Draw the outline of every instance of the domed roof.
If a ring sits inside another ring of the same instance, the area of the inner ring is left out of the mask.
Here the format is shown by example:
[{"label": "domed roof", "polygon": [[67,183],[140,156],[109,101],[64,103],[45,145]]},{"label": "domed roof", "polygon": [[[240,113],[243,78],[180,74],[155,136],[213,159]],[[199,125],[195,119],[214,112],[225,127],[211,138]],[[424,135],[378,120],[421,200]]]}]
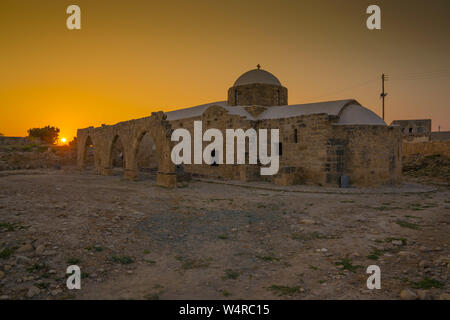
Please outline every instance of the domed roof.
[{"label": "domed roof", "polygon": [[251,70],[243,74],[235,81],[234,86],[237,86],[257,83],[260,84],[268,84],[281,86],[281,84],[279,80],[272,74],[271,73],[264,70],[261,70],[259,66],[257,67],[259,68]]}]

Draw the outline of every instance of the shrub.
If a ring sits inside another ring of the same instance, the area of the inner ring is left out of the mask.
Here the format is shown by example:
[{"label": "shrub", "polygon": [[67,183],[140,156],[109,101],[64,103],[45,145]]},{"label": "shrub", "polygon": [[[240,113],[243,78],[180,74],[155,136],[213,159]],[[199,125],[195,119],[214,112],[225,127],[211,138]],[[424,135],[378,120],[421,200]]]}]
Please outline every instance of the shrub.
[{"label": "shrub", "polygon": [[29,137],[38,138],[43,142],[45,143],[52,144],[52,145],[57,143],[59,136],[60,129],[55,127],[45,126],[47,127],[39,128],[32,128],[28,130],[28,133]]}]

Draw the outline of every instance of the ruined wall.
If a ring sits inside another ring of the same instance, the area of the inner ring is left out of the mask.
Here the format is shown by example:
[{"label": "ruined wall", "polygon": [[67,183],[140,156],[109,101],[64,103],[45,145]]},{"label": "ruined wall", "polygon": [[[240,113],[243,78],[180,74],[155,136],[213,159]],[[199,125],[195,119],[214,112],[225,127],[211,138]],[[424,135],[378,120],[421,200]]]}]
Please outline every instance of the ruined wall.
[{"label": "ruined wall", "polygon": [[345,175],[349,176],[351,185],[362,186],[373,186],[385,184],[392,184],[399,183],[401,179],[402,164],[401,159],[401,146],[402,140],[401,131],[398,126],[352,125],[333,125],[329,141],[327,155],[328,159],[327,164],[327,182],[337,184],[339,184],[340,176]]},{"label": "ruined wall", "polygon": [[410,143],[403,141],[402,148],[402,154],[405,158],[416,154],[420,154],[426,156],[432,155],[439,154],[443,156],[450,157],[450,140],[445,141],[434,141],[422,142]]},{"label": "ruined wall", "polygon": [[4,136],[0,136],[0,145],[24,145],[32,143],[39,143],[39,141],[35,142],[30,139],[26,137],[14,137]]},{"label": "ruined wall", "polygon": [[411,143],[424,142],[430,141],[430,134],[415,134],[413,135],[403,135],[403,141]]},{"label": "ruined wall", "polygon": [[128,179],[136,179],[138,175],[139,164],[138,163],[138,153],[141,141],[146,134],[150,134],[155,143],[155,147],[158,160],[157,184],[164,186],[172,187],[176,185],[176,177],[173,163],[170,158],[172,144],[170,138],[172,129],[163,112],[156,112],[149,117],[122,122],[114,125],[106,125],[96,128],[92,127],[77,130],[77,163],[80,168],[85,167],[88,145],[92,142],[94,153],[94,164],[96,172],[102,174],[107,175],[112,174],[112,170],[114,158],[114,146],[118,143],[122,146],[121,149],[123,156],[124,176]]},{"label": "ruined wall", "polygon": [[450,140],[450,131],[439,131],[437,132],[431,132],[430,139],[430,140],[435,141]]}]

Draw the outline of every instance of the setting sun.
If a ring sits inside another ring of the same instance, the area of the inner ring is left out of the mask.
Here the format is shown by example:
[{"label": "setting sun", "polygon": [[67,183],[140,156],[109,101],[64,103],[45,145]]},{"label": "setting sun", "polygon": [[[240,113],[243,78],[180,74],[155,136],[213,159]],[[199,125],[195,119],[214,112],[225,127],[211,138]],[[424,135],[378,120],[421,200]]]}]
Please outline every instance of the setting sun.
[{"label": "setting sun", "polygon": [[65,138],[61,138],[61,141],[62,143],[66,143],[67,139]]}]

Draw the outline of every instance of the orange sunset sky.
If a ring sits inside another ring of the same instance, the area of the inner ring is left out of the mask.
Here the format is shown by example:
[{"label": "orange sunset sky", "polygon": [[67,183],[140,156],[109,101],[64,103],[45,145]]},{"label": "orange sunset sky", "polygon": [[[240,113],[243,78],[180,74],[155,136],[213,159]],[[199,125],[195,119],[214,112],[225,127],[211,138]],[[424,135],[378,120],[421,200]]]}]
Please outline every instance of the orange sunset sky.
[{"label": "orange sunset sky", "polygon": [[[218,1],[212,0],[171,1],[57,0],[1,0],[0,5],[0,133],[11,136],[25,136],[28,128],[49,125],[61,128],[61,137],[74,138],[77,128],[107,124],[147,116],[153,111],[167,111],[226,99],[227,90],[239,75],[259,64],[278,78],[289,89],[289,104],[353,98],[381,116],[381,72],[388,74],[386,108],[386,122],[398,119],[432,118],[434,130],[450,130],[450,0],[335,1],[239,0]],[[382,30],[369,31],[366,27],[366,7],[375,3],[381,7]],[[66,29],[66,7],[75,3],[81,7],[82,30]]]}]

